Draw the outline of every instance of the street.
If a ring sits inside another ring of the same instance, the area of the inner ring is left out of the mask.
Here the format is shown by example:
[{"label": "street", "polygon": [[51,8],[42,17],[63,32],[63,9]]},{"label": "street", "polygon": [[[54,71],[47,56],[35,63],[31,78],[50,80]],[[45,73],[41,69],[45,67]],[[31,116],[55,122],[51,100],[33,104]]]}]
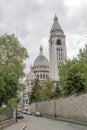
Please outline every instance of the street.
[{"label": "street", "polygon": [[24,119],[18,121],[20,122],[21,122],[21,121],[26,123],[26,127],[25,130],[87,130],[87,126],[84,126],[77,124],[70,123],[56,120],[44,118],[42,117],[37,117],[30,115],[24,115]]}]

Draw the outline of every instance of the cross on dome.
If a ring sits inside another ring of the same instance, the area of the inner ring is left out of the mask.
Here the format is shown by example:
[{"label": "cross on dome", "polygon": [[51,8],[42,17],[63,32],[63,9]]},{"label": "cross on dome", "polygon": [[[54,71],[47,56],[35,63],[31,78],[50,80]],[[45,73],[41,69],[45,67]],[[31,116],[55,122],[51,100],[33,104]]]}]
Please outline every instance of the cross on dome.
[{"label": "cross on dome", "polygon": [[40,55],[43,55],[43,48],[41,44],[40,49]]},{"label": "cross on dome", "polygon": [[56,14],[55,13],[54,21],[58,21],[58,18]]}]

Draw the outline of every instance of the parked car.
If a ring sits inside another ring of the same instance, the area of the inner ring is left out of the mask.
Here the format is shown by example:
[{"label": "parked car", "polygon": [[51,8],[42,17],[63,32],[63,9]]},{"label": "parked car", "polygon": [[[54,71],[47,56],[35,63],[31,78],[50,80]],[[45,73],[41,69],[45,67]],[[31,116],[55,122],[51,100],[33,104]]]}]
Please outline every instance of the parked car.
[{"label": "parked car", "polygon": [[32,114],[30,111],[22,111],[23,114],[33,115]]},{"label": "parked car", "polygon": [[16,117],[17,115],[17,119],[23,119],[24,118],[22,114],[18,112],[17,113]]},{"label": "parked car", "polygon": [[39,111],[35,112],[35,116],[42,117],[42,116],[41,112],[37,112]]},{"label": "parked car", "polygon": [[22,111],[23,114],[27,114],[27,111]]},{"label": "parked car", "polygon": [[29,110],[27,113],[28,115],[32,115],[32,114]]}]

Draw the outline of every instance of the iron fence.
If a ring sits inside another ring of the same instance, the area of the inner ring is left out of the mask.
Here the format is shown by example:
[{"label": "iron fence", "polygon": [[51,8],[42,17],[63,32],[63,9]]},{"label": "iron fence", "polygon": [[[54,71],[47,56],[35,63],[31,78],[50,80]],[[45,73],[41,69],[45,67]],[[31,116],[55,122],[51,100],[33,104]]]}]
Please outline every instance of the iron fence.
[{"label": "iron fence", "polygon": [[10,108],[0,108],[0,122],[2,122],[6,120],[12,119],[14,116],[14,110]]}]

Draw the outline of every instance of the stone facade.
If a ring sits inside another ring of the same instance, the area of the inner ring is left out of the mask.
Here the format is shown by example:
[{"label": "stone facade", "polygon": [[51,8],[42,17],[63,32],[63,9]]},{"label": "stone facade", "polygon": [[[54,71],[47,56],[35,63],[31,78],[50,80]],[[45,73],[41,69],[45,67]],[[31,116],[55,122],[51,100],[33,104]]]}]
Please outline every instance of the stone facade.
[{"label": "stone facade", "polygon": [[39,81],[42,81],[47,79],[48,77],[49,79],[49,64],[48,60],[43,54],[43,50],[42,45],[40,48],[40,52],[39,56],[35,59],[33,67],[33,71],[35,75],[35,77],[39,79]]},{"label": "stone facade", "polygon": [[39,111],[45,116],[55,117],[56,115],[56,118],[63,120],[66,120],[76,122],[81,122],[79,123],[83,122],[87,124],[87,93],[80,95],[76,96],[78,95],[75,96],[75,95],[63,98],[63,97],[56,100],[52,100],[48,101],[40,102],[37,104],[37,109],[36,108],[36,104],[32,104],[31,107],[31,111],[34,112],[37,110],[37,111]]},{"label": "stone facade", "polygon": [[[24,105],[21,105],[22,107],[22,111],[23,110],[29,111],[30,109],[30,107],[29,102],[30,104],[29,98],[32,91],[32,88],[35,82],[35,79],[38,79],[39,81],[43,81],[49,78],[49,64],[48,60],[43,54],[43,49],[41,45],[40,50],[40,52],[39,57],[38,55],[34,62],[33,66],[31,66],[30,72],[26,75],[25,84],[25,89],[23,93],[22,94],[21,101],[23,101],[23,103],[20,103]],[[20,109],[21,107],[19,105]]]},{"label": "stone facade", "polygon": [[51,80],[55,82],[59,80],[59,73],[58,75],[59,69],[58,71],[59,66],[61,63],[65,63],[65,62],[67,58],[66,51],[65,36],[63,31],[58,21],[58,19],[56,15],[55,14],[54,21],[54,22],[50,32],[49,47],[50,64],[50,76]]},{"label": "stone facade", "polygon": [[25,90],[20,94],[22,95],[20,99],[21,99],[20,103],[21,101],[21,107],[22,109],[20,110],[24,110],[28,111],[29,110],[29,106],[30,100],[29,102],[29,97],[32,91],[32,88],[34,84],[36,78],[32,68],[32,67],[31,65],[30,72],[26,75],[26,79],[24,84],[25,86]]},{"label": "stone facade", "polygon": [[[49,49],[49,61],[48,60],[43,54],[43,49],[41,45],[40,50],[40,52],[38,56],[36,58],[32,67],[31,66],[32,70],[32,72],[30,69],[30,73],[26,75],[25,85],[26,89],[25,90],[23,93],[23,102],[24,106],[23,104],[24,109],[27,109],[29,105],[29,96],[31,92],[32,88],[34,84],[35,79],[39,78],[39,81],[43,81],[49,78],[54,82],[54,86],[56,86],[56,83],[59,79],[58,69],[60,64],[65,62],[67,57],[66,54],[66,53],[65,36],[61,27],[58,21],[58,19],[56,15],[55,14],[54,21],[54,22],[50,32]],[[48,62],[50,61],[50,63]]]}]

